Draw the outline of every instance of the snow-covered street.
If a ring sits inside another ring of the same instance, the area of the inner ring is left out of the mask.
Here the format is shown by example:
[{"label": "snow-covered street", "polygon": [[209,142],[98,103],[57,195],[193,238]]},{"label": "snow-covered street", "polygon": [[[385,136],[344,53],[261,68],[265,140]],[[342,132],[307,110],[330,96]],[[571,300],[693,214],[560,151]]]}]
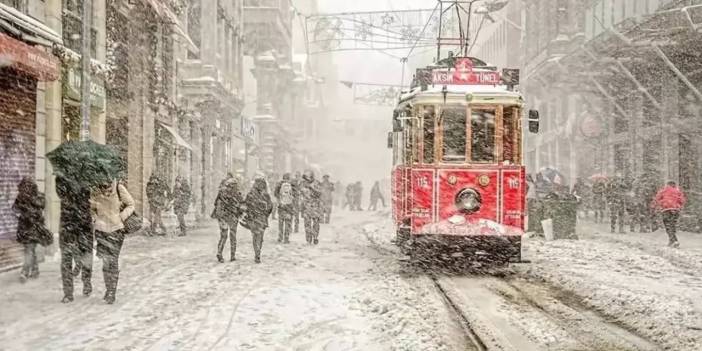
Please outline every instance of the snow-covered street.
[{"label": "snow-covered street", "polygon": [[[508,350],[698,350],[702,347],[702,306],[698,298],[702,295],[702,280],[699,273],[702,263],[702,235],[682,232],[679,238],[684,245],[681,249],[670,249],[665,246],[667,239],[664,232],[644,234],[607,234],[608,228],[584,222],[578,228],[580,240],[545,241],[539,238],[528,238],[524,244],[524,258],[528,263],[515,264],[489,275],[455,275],[439,277],[439,282],[462,311],[472,328],[485,344],[487,349]],[[378,222],[364,227],[374,242],[389,244],[393,234],[389,223]]]},{"label": "snow-covered street", "polygon": [[101,301],[103,292],[101,264],[96,261],[93,282],[96,291],[88,299],[78,295],[73,304],[61,304],[61,286],[57,262],[43,262],[39,279],[20,285],[15,271],[0,275],[0,284],[3,288],[0,309],[0,349],[5,350],[377,350],[448,350],[465,349],[464,343],[441,299],[427,277],[401,277],[395,257],[384,255],[374,248],[359,229],[364,224],[381,218],[371,214],[355,214],[345,218],[335,218],[335,223],[322,229],[320,246],[306,246],[302,233],[293,235],[291,245],[277,244],[277,229],[268,229],[261,264],[254,264],[249,231],[239,228],[237,262],[220,264],[214,259],[219,230],[213,225],[184,238],[129,237],[125,244],[116,305],[110,306]]},{"label": "snow-covered street", "polygon": [[[240,228],[237,262],[220,264],[214,257],[218,229],[212,225],[183,238],[130,237],[126,243],[116,305],[108,306],[102,300],[102,274],[96,261],[95,292],[90,298],[77,297],[73,304],[60,304],[61,291],[57,262],[43,262],[40,279],[20,285],[15,271],[0,275],[3,288],[0,319],[0,350],[379,350],[461,350],[474,348],[462,325],[459,315],[487,350],[698,350],[702,339],[702,281],[698,275],[702,254],[697,235],[682,233],[681,240],[689,245],[679,250],[662,248],[663,234],[606,234],[598,225],[584,224],[579,228],[581,239],[548,242],[535,238],[526,240],[524,254],[528,262],[497,270],[493,275],[437,275],[409,270],[397,248],[389,241],[394,237],[387,214],[343,213],[322,229],[322,241],[318,247],[306,246],[301,234],[294,234],[292,245],[277,244],[275,228],[267,232],[262,265],[254,265],[249,232]],[[433,283],[434,278],[460,313],[453,312]]]}]

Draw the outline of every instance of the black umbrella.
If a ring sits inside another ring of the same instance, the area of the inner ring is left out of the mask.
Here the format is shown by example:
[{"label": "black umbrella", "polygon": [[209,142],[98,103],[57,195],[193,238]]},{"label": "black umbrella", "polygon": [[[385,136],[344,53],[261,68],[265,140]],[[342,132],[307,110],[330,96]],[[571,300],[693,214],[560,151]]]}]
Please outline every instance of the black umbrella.
[{"label": "black umbrella", "polygon": [[47,157],[53,166],[55,171],[65,177],[91,187],[107,183],[111,181],[122,177],[125,169],[124,163],[117,152],[112,148],[106,145],[99,144],[92,141],[70,141],[60,145],[54,150],[48,153]]}]

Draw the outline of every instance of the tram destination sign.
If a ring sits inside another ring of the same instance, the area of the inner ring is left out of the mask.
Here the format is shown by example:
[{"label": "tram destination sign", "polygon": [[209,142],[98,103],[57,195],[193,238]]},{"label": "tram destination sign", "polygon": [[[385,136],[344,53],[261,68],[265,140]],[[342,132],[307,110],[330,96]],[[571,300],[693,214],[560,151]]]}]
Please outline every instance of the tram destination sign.
[{"label": "tram destination sign", "polygon": [[501,84],[501,76],[499,72],[486,70],[475,70],[470,59],[466,58],[459,59],[456,59],[454,69],[437,69],[432,71],[432,83],[435,85],[496,85]]}]

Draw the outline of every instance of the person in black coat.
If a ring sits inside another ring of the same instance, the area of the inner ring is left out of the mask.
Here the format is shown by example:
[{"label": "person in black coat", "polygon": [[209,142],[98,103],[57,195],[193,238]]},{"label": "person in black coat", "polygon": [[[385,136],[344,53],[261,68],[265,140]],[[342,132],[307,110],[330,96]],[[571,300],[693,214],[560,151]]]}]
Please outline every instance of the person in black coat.
[{"label": "person in black coat", "polygon": [[36,253],[36,247],[40,242],[41,235],[38,226],[44,224],[44,217],[43,213],[45,206],[45,199],[44,195],[38,191],[38,185],[31,179],[25,176],[18,186],[18,194],[12,208],[18,218],[17,237],[17,242],[23,245],[24,249],[24,263],[21,272],[20,278],[23,283],[29,278],[36,278],[39,274],[38,263]]},{"label": "person in black coat", "polygon": [[231,249],[230,261],[235,261],[236,247],[236,234],[238,223],[242,213],[243,197],[240,191],[238,183],[235,178],[229,178],[220,185],[219,192],[215,201],[215,208],[211,218],[218,219],[221,233],[218,245],[218,251],[217,258],[220,263],[224,262],[222,254],[228,235],[230,240]]},{"label": "person in black coat", "polygon": [[[170,190],[165,180],[154,174],[152,174],[146,186],[146,193],[149,205],[150,213],[150,219],[151,224],[149,233],[152,235],[166,235],[167,230],[162,219],[162,211],[167,208],[171,197]],[[160,233],[157,232],[157,227],[161,229]]]},{"label": "person in black coat", "polygon": [[189,183],[181,176],[177,176],[173,192],[174,204],[173,202],[174,212],[178,219],[180,232],[179,236],[185,236],[187,229],[185,218],[189,209],[192,197],[192,192]]},{"label": "person in black coat", "polygon": [[61,274],[64,296],[62,302],[67,303],[73,301],[73,262],[76,262],[77,271],[80,271],[83,284],[83,296],[89,296],[92,291],[91,279],[92,273],[92,262],[94,241],[90,203],[90,189],[75,182],[58,175],[56,179],[56,191],[61,201],[60,229],[59,234],[59,244],[61,252]]},{"label": "person in black coat", "polygon": [[315,179],[313,171],[308,170],[304,173],[303,178],[304,181],[301,189],[303,209],[302,210],[304,220],[306,239],[307,243],[317,245],[319,242],[320,223],[323,216],[323,208],[321,183]]},{"label": "person in black coat", "polygon": [[254,181],[252,189],[247,195],[246,200],[246,211],[245,222],[247,227],[251,232],[253,236],[253,246],[255,254],[255,263],[261,263],[260,258],[264,233],[269,224],[268,220],[273,210],[273,205],[267,186],[266,182],[263,178],[259,178]]}]

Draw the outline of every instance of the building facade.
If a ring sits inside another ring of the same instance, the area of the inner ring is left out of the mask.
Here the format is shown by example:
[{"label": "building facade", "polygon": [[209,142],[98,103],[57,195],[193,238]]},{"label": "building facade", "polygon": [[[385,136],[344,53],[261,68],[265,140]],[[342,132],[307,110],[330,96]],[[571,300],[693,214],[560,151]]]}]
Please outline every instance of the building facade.
[{"label": "building facade", "polygon": [[[1,162],[0,183],[2,194],[0,201],[0,270],[16,267],[21,261],[19,246],[15,243],[16,220],[10,209],[16,195],[17,184],[24,177],[33,178],[46,195],[47,204],[45,216],[49,227],[54,232],[58,231],[60,208],[54,185],[53,171],[45,156],[47,152],[52,150],[62,142],[77,137],[76,124],[80,124],[80,116],[76,117],[75,109],[80,103],[80,80],[75,78],[81,74],[76,70],[81,57],[74,49],[76,30],[81,26],[68,18],[76,13],[75,2],[67,0],[1,0],[0,5],[0,60],[5,61],[0,64],[0,158]],[[91,68],[96,78],[91,86],[93,92],[90,136],[93,140],[104,142],[105,108],[102,78],[106,72],[105,57],[104,0],[94,0],[92,17],[93,29],[92,57]]]},{"label": "building facade", "polygon": [[696,19],[702,12],[702,6],[695,1],[665,0],[627,1],[623,0],[596,0],[592,1],[563,1],[563,6],[553,10],[550,1],[530,1],[525,10],[526,19],[537,18],[546,11],[556,11],[548,17],[558,18],[554,22],[530,20],[526,26],[526,95],[541,112],[543,129],[541,134],[529,139],[526,158],[531,169],[554,165],[570,177],[570,181],[597,173],[656,179],[659,185],[668,180],[677,181],[691,199],[690,209],[699,208],[702,197],[702,165],[700,161],[702,146],[697,138],[702,122],[702,62],[698,48],[701,44],[698,29],[702,22]]}]

